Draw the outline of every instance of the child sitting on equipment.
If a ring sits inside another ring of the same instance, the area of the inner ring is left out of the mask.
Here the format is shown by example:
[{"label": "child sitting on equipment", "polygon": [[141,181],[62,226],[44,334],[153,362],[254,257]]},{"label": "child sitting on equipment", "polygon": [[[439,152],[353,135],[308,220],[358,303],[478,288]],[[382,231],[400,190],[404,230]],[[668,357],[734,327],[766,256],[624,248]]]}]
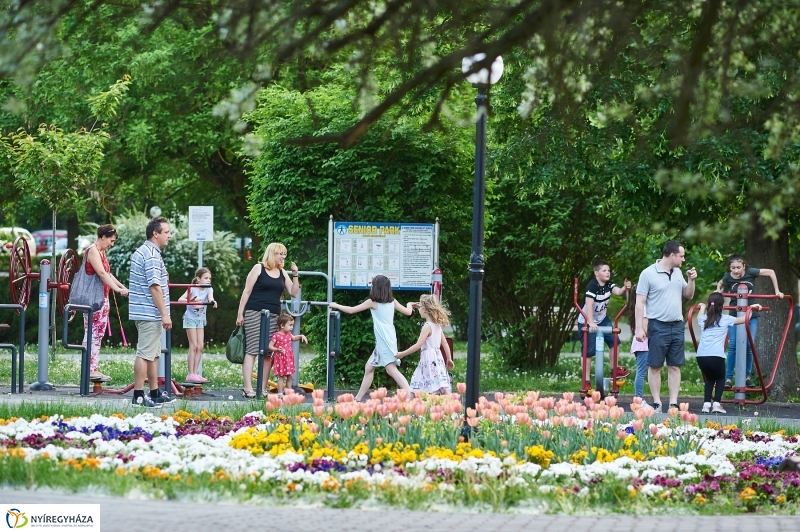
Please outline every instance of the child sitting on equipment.
[{"label": "child sitting on equipment", "polygon": [[[626,290],[630,289],[631,283],[626,279],[623,287],[617,287],[611,280],[610,264],[602,260],[597,260],[593,266],[595,279],[590,280],[586,287],[583,311],[588,322],[589,333],[586,348],[586,357],[595,357],[595,349],[598,326],[611,327],[612,323],[607,314],[607,310],[611,295],[624,295]],[[631,373],[621,366],[617,366],[617,374],[610,375],[612,379],[627,377]],[[583,345],[584,339],[582,328],[584,321],[583,315],[578,315],[578,327],[580,339]],[[613,348],[613,335],[605,334],[603,340],[609,348]],[[583,380],[588,380],[589,376],[585,375]]]}]

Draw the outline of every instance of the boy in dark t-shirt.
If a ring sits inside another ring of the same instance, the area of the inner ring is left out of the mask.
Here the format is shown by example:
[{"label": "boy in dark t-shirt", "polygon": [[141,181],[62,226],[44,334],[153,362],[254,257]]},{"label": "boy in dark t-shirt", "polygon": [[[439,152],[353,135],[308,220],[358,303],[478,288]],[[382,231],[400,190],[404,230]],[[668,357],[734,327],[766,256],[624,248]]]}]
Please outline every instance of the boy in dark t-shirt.
[{"label": "boy in dark t-shirt", "polygon": [[[610,280],[611,276],[610,266],[606,261],[598,260],[593,265],[595,279],[589,281],[585,293],[585,303],[583,309],[588,321],[589,327],[588,343],[586,347],[588,357],[595,356],[596,335],[598,326],[612,326],[612,322],[607,315],[607,309],[612,295],[624,295],[626,290],[631,288],[630,281],[626,280],[624,288],[618,287]],[[584,340],[582,329],[584,323],[583,315],[579,315],[578,320],[579,334],[582,344]],[[610,349],[613,345],[613,335],[608,334],[603,336],[605,343]],[[623,377],[626,372],[623,367],[619,367],[621,371],[616,377]]]}]

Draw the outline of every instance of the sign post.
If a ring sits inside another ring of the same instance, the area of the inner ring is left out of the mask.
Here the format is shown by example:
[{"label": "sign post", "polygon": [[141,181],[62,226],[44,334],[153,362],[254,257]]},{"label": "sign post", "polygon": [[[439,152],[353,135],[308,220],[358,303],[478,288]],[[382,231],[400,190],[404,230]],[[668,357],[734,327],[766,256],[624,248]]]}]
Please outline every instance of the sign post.
[{"label": "sign post", "polygon": [[430,290],[431,272],[435,266],[436,229],[434,224],[367,222],[334,222],[333,233],[333,288],[344,289],[369,289],[371,279],[377,275],[383,275],[389,278],[393,290]]},{"label": "sign post", "polygon": [[214,237],[213,218],[213,206],[189,206],[189,240],[198,242],[198,268],[203,267],[203,241],[213,241]]}]

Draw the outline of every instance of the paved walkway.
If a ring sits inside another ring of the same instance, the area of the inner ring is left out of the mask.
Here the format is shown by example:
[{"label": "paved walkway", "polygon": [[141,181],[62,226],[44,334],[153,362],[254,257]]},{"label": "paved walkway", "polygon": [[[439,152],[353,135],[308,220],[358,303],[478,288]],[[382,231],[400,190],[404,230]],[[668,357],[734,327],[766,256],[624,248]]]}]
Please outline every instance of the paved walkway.
[{"label": "paved walkway", "polygon": [[570,516],[494,513],[452,513],[381,509],[363,510],[308,507],[273,507],[250,505],[177,501],[148,501],[111,497],[62,494],[28,491],[0,490],[0,505],[5,508],[13,504],[101,504],[101,529],[118,532],[156,530],[188,530],[217,532],[221,530],[288,530],[293,532],[360,531],[398,532],[448,530],[463,532],[514,532],[518,531],[565,532],[585,531],[598,532],[782,532],[798,530],[800,523],[799,517],[748,516],[704,517],[670,516]]}]

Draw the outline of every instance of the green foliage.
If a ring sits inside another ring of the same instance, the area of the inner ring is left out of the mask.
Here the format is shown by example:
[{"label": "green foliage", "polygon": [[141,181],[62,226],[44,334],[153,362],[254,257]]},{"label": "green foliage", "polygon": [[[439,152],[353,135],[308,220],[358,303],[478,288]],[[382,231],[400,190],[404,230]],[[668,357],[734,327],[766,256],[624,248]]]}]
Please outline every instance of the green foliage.
[{"label": "green foliage", "polygon": [[[462,297],[464,270],[468,255],[471,189],[471,143],[466,130],[454,129],[448,133],[420,133],[419,122],[413,117],[401,116],[393,124],[383,123],[368,132],[351,149],[343,150],[332,144],[299,145],[286,141],[298,137],[324,135],[353,119],[357,113],[345,88],[335,78],[324,87],[303,94],[274,85],[259,96],[259,106],[248,118],[256,133],[264,142],[261,155],[247,167],[251,180],[249,206],[252,227],[268,241],[280,241],[288,247],[290,261],[296,262],[301,270],[327,271],[328,220],[331,216],[336,220],[432,223],[438,216],[441,225],[440,254],[445,283],[445,303]],[[337,373],[348,385],[357,384],[363,374],[363,366],[375,345],[369,316],[343,316],[343,353],[337,364]],[[313,343],[321,354],[325,341],[325,315],[320,312],[303,317]],[[401,349],[413,343],[419,332],[418,325],[399,317],[395,323]],[[310,279],[303,283],[303,300],[325,300],[326,290],[322,283]],[[368,294],[358,291],[343,291],[333,294],[337,302],[352,305],[364,300]],[[395,293],[400,302],[419,298],[419,293]],[[324,356],[313,366],[324,373]]]},{"label": "green foliage", "polygon": [[[203,265],[211,270],[216,294],[238,288],[240,269],[240,262],[232,233],[215,231],[213,241],[203,243]],[[145,242],[146,227],[151,219],[143,213],[129,211],[117,216],[114,221],[118,234],[117,244],[106,252],[113,273],[123,284],[127,285],[131,254]],[[168,247],[163,250],[163,258],[169,272],[171,282],[181,284],[190,283],[197,266],[197,242],[188,241],[188,223],[184,217],[177,220],[170,220],[172,231],[172,238]]]},{"label": "green foliage", "polygon": [[85,191],[99,173],[103,156],[102,150],[108,134],[102,131],[92,133],[82,130],[72,133],[67,133],[53,125],[49,126],[41,124],[35,137],[22,129],[9,135],[9,139],[1,144],[7,157],[11,159],[12,170],[16,176],[16,185],[27,193],[31,194],[55,210],[69,206],[80,209],[86,200]]}]

